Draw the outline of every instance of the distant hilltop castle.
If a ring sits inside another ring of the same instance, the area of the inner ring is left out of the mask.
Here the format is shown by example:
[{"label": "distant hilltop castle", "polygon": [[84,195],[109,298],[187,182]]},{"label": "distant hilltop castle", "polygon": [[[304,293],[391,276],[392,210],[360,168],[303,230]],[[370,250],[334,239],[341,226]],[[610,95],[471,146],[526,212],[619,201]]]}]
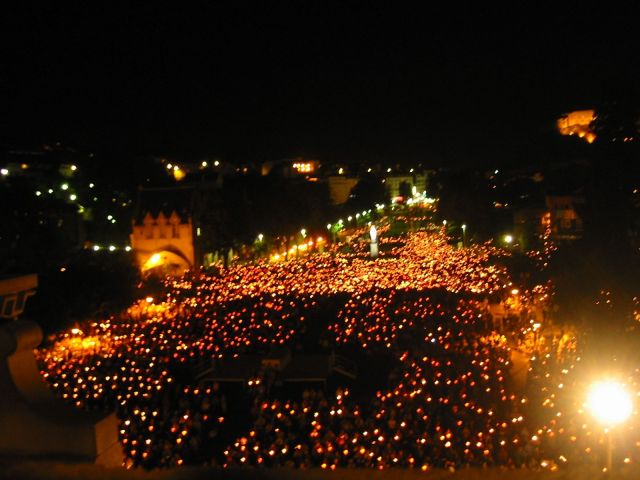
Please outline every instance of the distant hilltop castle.
[{"label": "distant hilltop castle", "polygon": [[596,135],[591,128],[591,124],[596,117],[594,110],[590,109],[591,110],[580,110],[567,113],[561,116],[557,121],[557,128],[560,134],[569,136],[576,135],[580,138],[585,139],[588,143],[592,143],[596,140]]}]

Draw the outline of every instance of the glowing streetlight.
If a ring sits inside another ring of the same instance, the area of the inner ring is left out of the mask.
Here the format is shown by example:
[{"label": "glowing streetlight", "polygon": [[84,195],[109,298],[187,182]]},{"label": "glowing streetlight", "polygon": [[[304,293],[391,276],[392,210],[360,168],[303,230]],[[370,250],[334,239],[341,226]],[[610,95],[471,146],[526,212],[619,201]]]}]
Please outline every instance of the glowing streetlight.
[{"label": "glowing streetlight", "polygon": [[597,421],[603,425],[607,434],[607,471],[609,474],[612,470],[612,452],[613,448],[611,434],[611,429],[615,426],[624,422],[630,417],[633,409],[633,403],[631,397],[621,384],[613,380],[605,380],[594,383],[590,389],[587,398],[587,407]]},{"label": "glowing streetlight", "polygon": [[512,244],[513,240],[514,240],[512,235],[510,234],[506,234],[503,238],[505,243],[508,244]]},{"label": "glowing streetlight", "polygon": [[598,382],[592,385],[587,398],[587,405],[592,414],[600,423],[609,428],[621,423],[628,419],[632,412],[632,401],[630,396],[624,389],[622,385],[614,381],[607,380]]},{"label": "glowing streetlight", "polygon": [[257,238],[258,242],[262,242],[264,238],[264,236],[261,232],[260,234],[258,234]]},{"label": "glowing streetlight", "polygon": [[307,233],[306,229],[304,228],[303,227],[300,231],[301,234],[303,238],[305,238]]}]

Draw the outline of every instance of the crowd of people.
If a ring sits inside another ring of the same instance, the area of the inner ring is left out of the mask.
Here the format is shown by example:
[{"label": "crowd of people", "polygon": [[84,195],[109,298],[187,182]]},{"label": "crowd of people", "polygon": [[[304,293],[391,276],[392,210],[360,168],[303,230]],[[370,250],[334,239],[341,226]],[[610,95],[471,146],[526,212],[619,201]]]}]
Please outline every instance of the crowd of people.
[{"label": "crowd of people", "polygon": [[[536,460],[535,451],[523,434],[522,399],[512,392],[507,384],[510,356],[505,337],[491,333],[482,320],[477,301],[465,301],[444,292],[431,292],[429,298],[414,292],[371,291],[356,304],[351,298],[347,305],[348,319],[361,318],[361,323],[354,322],[342,329],[339,322],[332,327],[339,343],[354,343],[374,354],[390,355],[394,365],[386,381],[387,387],[370,398],[338,388],[334,396],[327,397],[322,391],[305,391],[300,401],[271,400],[262,389],[255,397],[253,411],[255,422],[248,434],[240,438],[226,451],[227,465],[268,465],[329,468],[346,467],[366,467],[382,469],[394,466],[427,469],[435,467],[457,468],[462,465],[532,465]],[[404,335],[386,334],[385,326],[391,323],[404,326]]]},{"label": "crowd of people", "polygon": [[[549,441],[562,419],[539,424],[538,399],[534,392],[548,390],[557,377],[539,373],[534,360],[529,385],[519,391],[510,375],[512,348],[520,348],[513,335],[502,335],[488,319],[487,300],[505,296],[513,287],[506,268],[495,260],[506,253],[487,244],[455,250],[441,231],[428,231],[395,239],[386,253],[374,261],[364,252],[341,253],[329,251],[276,263],[263,261],[212,272],[197,271],[166,280],[166,293],[156,298],[146,297],[115,318],[89,320],[51,339],[37,354],[43,375],[60,397],[81,408],[115,410],[119,419],[126,466],[150,468],[203,464],[284,466],[334,468],[349,466],[380,468],[398,466],[424,469],[468,465],[543,466],[549,454],[571,458]],[[196,374],[216,360],[248,354],[265,354],[277,349],[301,350],[311,345],[326,352],[358,350],[364,359],[383,360],[390,368],[383,374],[382,387],[371,393],[356,381],[350,387],[329,382],[325,389],[309,388],[299,395],[286,398],[272,386],[279,376],[277,371],[256,372],[246,383],[243,392],[229,392],[223,384],[199,385]],[[517,317],[508,328],[521,333],[532,329],[528,319]],[[232,407],[246,401],[251,414],[234,419]],[[549,347],[536,343],[530,354],[547,355]],[[523,299],[542,296],[535,290],[521,293]],[[569,362],[576,354],[573,350],[561,359]]]}]

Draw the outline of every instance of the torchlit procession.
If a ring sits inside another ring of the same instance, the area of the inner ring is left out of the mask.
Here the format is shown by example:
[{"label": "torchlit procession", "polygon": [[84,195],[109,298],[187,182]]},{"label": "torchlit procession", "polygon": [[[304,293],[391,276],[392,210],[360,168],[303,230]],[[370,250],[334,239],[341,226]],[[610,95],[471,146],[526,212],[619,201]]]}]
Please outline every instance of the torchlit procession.
[{"label": "torchlit procession", "polygon": [[[574,331],[551,335],[548,343],[540,333],[548,327],[533,321],[533,310],[548,302],[553,290],[547,284],[519,291],[501,260],[510,253],[488,244],[455,249],[441,229],[430,228],[395,238],[377,259],[370,259],[363,248],[355,247],[351,253],[341,253],[337,247],[280,262],[261,261],[209,272],[190,272],[181,277],[166,277],[163,296],[144,298],[116,317],[89,320],[64,333],[36,353],[44,377],[61,398],[83,409],[116,409],[127,467],[154,468],[187,465],[320,467],[327,470],[345,467],[432,469],[489,466],[555,470],[571,463],[599,463],[606,431],[592,421],[578,393],[586,383],[580,372],[580,350]],[[282,350],[336,352],[360,359],[360,371],[380,366],[379,386],[340,377],[321,386],[304,385],[296,390],[279,387],[277,371],[264,365],[243,383],[242,392],[218,382],[203,384],[194,372],[214,361]],[[640,462],[640,432],[635,411],[623,432],[634,439],[616,450],[616,463]],[[511,316],[499,326],[491,313],[491,305],[511,305]],[[525,355],[526,380],[520,382],[513,373],[515,351]],[[640,393],[638,368],[622,380],[631,391]],[[233,418],[232,405],[240,397],[246,408],[244,418]]]}]

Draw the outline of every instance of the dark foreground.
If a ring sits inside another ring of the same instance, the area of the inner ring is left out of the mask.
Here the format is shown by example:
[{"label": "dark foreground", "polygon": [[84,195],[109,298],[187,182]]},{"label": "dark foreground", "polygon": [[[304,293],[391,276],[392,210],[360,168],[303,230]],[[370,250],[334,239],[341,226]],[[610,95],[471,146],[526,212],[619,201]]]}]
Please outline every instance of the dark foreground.
[{"label": "dark foreground", "polygon": [[30,461],[12,462],[0,460],[0,478],[16,480],[61,480],[65,479],[110,480],[191,480],[209,479],[232,480],[238,479],[291,480],[322,480],[326,479],[365,480],[374,479],[383,480],[408,480],[417,479],[440,480],[522,480],[545,479],[563,480],[602,479],[637,479],[640,475],[640,468],[633,466],[622,468],[611,475],[590,469],[584,468],[563,469],[554,472],[546,471],[468,468],[453,472],[439,469],[435,469],[424,472],[417,470],[394,469],[382,471],[366,469],[339,469],[335,471],[329,471],[318,469],[301,470],[287,469],[236,469],[192,468],[188,467],[154,471],[111,469],[104,468],[93,465],[56,462],[40,462]]}]

